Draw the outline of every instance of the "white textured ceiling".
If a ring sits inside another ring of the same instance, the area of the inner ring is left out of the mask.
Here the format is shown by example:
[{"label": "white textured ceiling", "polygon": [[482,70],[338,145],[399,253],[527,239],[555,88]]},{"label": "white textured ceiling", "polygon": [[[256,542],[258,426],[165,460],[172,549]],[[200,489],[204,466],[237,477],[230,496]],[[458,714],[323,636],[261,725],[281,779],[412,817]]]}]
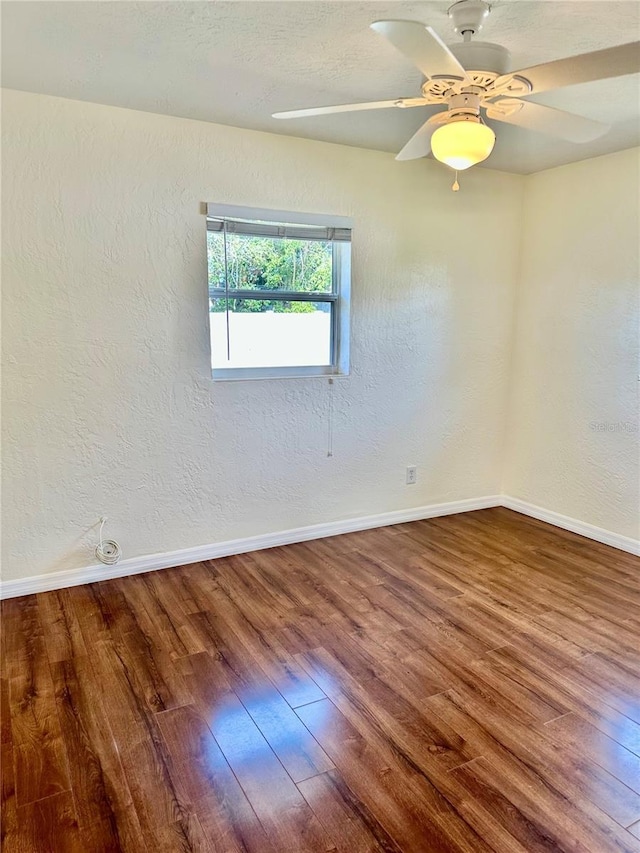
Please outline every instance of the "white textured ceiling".
[{"label": "white textured ceiling", "polygon": [[[433,25],[447,43],[458,41],[447,15],[448,2],[227,2],[55,2],[13,2],[2,2],[2,84],[6,87],[395,152],[435,109],[387,110],[279,122],[269,117],[274,110],[417,95],[421,81],[421,74],[368,27],[372,21],[387,18],[417,20]],[[640,39],[640,4],[634,0],[586,2],[579,0],[500,0],[494,4],[481,38],[506,46],[511,51],[513,69]],[[527,173],[640,144],[640,74],[587,84],[538,95],[534,100],[613,124],[607,136],[585,145],[572,144],[502,124],[494,124],[498,142],[486,166],[512,172]]]}]

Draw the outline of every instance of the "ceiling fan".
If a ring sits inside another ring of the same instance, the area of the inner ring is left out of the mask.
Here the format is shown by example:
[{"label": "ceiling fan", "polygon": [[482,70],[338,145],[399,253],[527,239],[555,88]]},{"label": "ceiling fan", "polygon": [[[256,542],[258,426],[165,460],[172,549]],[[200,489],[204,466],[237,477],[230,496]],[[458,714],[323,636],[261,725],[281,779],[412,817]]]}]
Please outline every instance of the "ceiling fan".
[{"label": "ceiling fan", "polygon": [[456,31],[464,38],[461,43],[447,46],[430,26],[411,21],[377,21],[370,28],[386,39],[419,69],[426,78],[418,97],[294,110],[272,114],[274,118],[287,119],[364,110],[442,105],[448,108],[432,115],[398,153],[396,160],[409,160],[426,156],[432,151],[435,158],[457,170],[463,170],[486,159],[493,149],[496,134],[483,122],[482,109],[487,118],[579,143],[590,141],[606,133],[609,128],[606,124],[522,99],[528,96],[567,86],[640,72],[640,41],[545,63],[518,71],[508,71],[510,54],[507,49],[497,44],[471,40],[481,29],[492,7],[484,0],[459,0],[447,11]]}]

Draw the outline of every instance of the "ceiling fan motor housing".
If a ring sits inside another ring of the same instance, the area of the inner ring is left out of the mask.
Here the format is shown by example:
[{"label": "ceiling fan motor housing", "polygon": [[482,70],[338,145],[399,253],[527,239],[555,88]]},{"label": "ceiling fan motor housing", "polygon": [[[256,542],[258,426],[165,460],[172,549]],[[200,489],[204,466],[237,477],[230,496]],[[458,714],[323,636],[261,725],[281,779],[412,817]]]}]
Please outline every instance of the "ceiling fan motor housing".
[{"label": "ceiling fan motor housing", "polygon": [[508,50],[499,44],[478,41],[472,42],[471,41],[448,45],[449,49],[467,71],[478,71],[491,72],[499,76],[508,72],[510,63],[510,54]]}]

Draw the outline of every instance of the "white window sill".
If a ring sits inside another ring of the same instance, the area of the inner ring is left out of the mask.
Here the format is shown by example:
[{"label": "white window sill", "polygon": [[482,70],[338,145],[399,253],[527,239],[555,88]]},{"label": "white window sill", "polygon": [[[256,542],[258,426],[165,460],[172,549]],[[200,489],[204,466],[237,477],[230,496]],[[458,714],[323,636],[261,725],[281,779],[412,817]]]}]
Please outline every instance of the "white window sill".
[{"label": "white window sill", "polygon": [[334,366],[313,366],[297,367],[288,367],[250,368],[213,368],[211,378],[215,381],[235,381],[265,379],[317,378],[345,378],[350,374],[340,370]]}]

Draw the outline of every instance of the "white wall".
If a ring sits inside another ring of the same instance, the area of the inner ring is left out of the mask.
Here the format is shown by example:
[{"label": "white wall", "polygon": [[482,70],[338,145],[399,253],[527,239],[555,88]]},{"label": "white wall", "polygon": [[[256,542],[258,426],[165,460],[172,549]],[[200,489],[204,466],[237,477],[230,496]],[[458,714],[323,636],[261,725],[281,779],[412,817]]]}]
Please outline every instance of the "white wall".
[{"label": "white wall", "polygon": [[[450,174],[434,162],[395,163],[392,155],[6,90],[3,99],[3,439],[4,580],[88,565],[99,515],[109,515],[108,534],[118,539],[128,557],[442,501],[495,494],[499,491],[513,299],[517,271],[523,178],[477,169],[464,176],[460,194],[450,192]],[[353,216],[352,376],[335,382],[335,456],[327,458],[329,384],[321,379],[212,383],[209,374],[205,225],[200,203],[210,201]],[[418,464],[418,485],[405,486],[405,465]]]},{"label": "white wall", "polygon": [[527,178],[523,222],[523,249],[517,308],[503,491],[512,496],[626,536],[638,538],[640,526],[640,450],[638,424],[640,302],[639,273],[639,151],[630,150],[543,172]]}]

